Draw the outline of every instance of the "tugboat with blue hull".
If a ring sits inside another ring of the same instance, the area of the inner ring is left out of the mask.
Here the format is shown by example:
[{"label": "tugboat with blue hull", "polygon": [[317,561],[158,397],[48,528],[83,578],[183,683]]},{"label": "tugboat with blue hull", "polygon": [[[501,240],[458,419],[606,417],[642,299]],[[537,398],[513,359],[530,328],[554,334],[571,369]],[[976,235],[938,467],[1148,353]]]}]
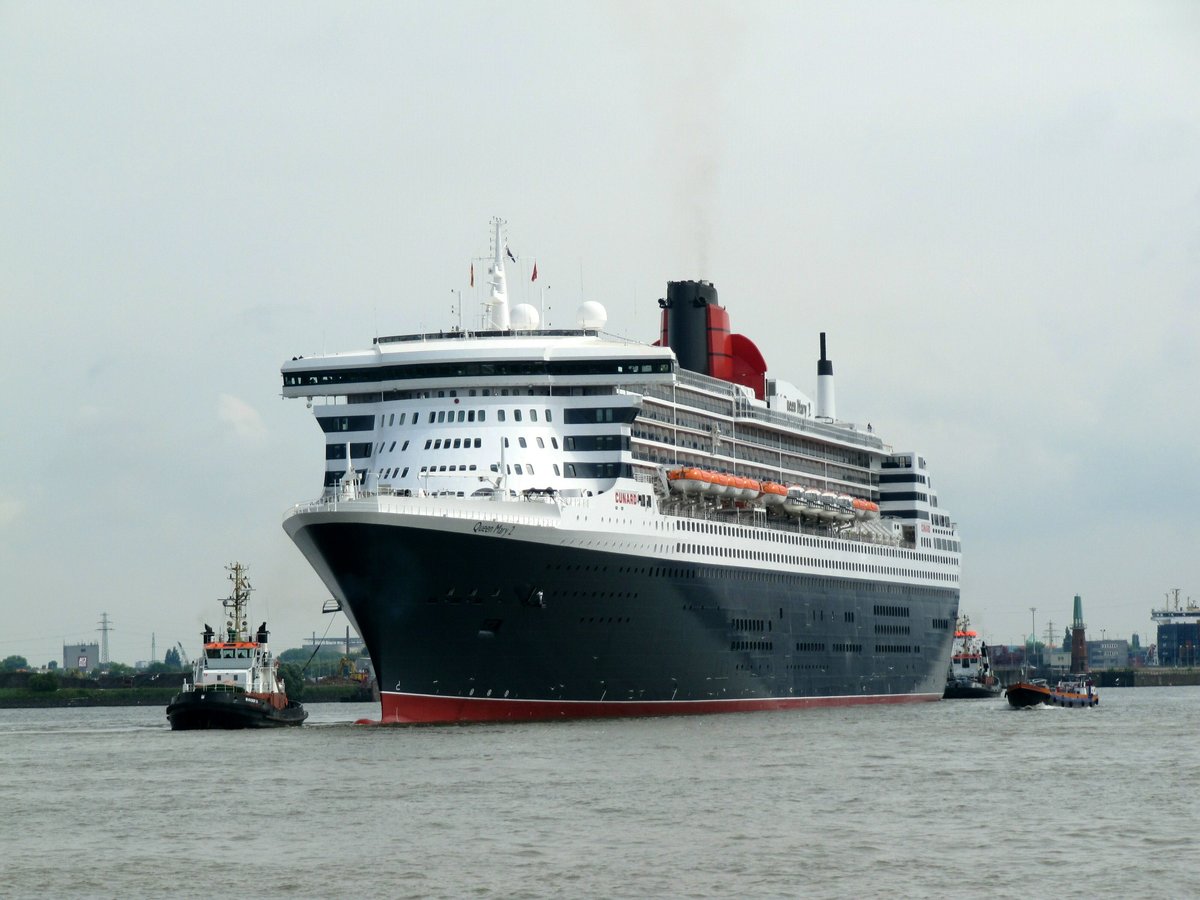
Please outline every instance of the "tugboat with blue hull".
[{"label": "tugboat with blue hull", "polygon": [[193,664],[192,682],[184,682],[182,691],[173,698],[166,711],[172,730],[262,728],[301,725],[308,715],[299,703],[288,699],[267,642],[269,634],[265,620],[252,635],[246,619],[251,588],[244,565],[234,563],[228,567],[233,593],[222,601],[227,615],[224,640],[214,640],[216,633],[206,624],[203,634],[203,651]]},{"label": "tugboat with blue hull", "polygon": [[1099,697],[1093,680],[1085,674],[1078,674],[1062,679],[1051,692],[1050,702],[1056,706],[1071,708],[1090,708],[1099,705]]}]

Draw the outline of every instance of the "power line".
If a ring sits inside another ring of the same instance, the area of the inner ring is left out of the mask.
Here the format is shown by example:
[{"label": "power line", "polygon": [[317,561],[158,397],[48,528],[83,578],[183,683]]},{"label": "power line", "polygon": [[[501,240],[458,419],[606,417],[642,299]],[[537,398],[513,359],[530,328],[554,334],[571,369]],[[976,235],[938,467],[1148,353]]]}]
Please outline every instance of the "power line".
[{"label": "power line", "polygon": [[108,637],[108,633],[115,629],[108,620],[107,612],[104,612],[98,630],[102,635],[100,655],[100,664],[104,666],[109,664]]}]

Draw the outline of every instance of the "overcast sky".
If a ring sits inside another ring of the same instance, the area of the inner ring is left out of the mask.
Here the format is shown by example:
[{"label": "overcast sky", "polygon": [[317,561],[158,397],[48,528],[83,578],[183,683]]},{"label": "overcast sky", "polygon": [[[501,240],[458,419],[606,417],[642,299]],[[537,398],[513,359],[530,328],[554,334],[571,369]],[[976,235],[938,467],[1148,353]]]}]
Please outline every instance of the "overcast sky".
[{"label": "overcast sky", "polygon": [[758,342],[772,373],[814,393],[819,331],[828,331],[840,418],[871,424],[896,450],[920,450],[964,541],[963,610],[992,642],[1014,642],[1052,620],[1060,636],[1080,592],[1090,636],[1154,638],[1150,612],[1174,586],[1200,601],[1200,424],[1200,3],[300,3],[0,2],[0,612],[0,654],[61,661],[62,642],[95,639],[102,612],[111,619],[110,658],[132,663],[181,642],[190,654],[227,588],[223,566],[236,558],[250,566],[255,620],[270,619],[277,651],[347,623],[320,614],[325,589],[279,526],[286,508],[320,493],[324,438],[301,401],[281,401],[279,365],[296,354],[367,348],[373,336],[452,326],[456,290],[473,312],[467,266],[486,251],[490,216],[509,220],[516,300],[533,300],[528,271],[536,258],[552,325],[572,325],[581,298],[605,303],[614,333],[654,340],[657,304],[669,279],[712,279],[737,330]]}]

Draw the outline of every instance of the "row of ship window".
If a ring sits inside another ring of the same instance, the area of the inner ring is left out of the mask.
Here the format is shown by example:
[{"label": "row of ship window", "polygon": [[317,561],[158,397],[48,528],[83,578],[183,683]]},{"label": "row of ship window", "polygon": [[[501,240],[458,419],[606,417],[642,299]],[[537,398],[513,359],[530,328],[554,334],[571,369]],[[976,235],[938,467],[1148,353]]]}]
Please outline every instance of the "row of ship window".
[{"label": "row of ship window", "polygon": [[[854,581],[842,579],[745,569],[729,569],[646,567],[615,566],[617,574],[634,574],[658,578],[721,579],[770,583],[798,588],[805,587],[823,587],[834,590],[911,595],[916,594],[928,598],[936,597],[957,603],[958,597],[957,589],[951,588],[916,587],[900,584]],[[589,566],[554,564],[546,564],[546,571],[593,571],[599,573],[609,573],[610,567],[606,565]],[[935,628],[949,629],[949,620],[935,619]],[[707,609],[705,605],[690,604],[685,609]],[[907,607],[886,607],[890,609],[904,609],[907,617]],[[784,615],[781,607],[780,618]]]},{"label": "row of ship window", "polygon": [[[599,451],[620,451],[630,449],[628,436],[616,435],[583,435],[565,437],[563,446],[565,450],[582,452]],[[326,460],[346,459],[347,454],[346,447],[350,447],[350,458],[370,457],[372,450],[372,442],[349,443],[332,443],[326,445]],[[447,438],[427,439],[424,445],[425,450],[459,449],[482,448],[482,438]],[[534,436],[536,446],[541,450],[547,446],[542,436]],[[525,436],[521,436],[517,438],[519,448],[527,448],[529,444]],[[550,436],[551,449],[559,450],[558,437]],[[399,451],[404,452],[408,449],[410,441],[404,440]],[[392,441],[386,452],[394,452],[398,441]],[[503,437],[503,447],[511,447],[509,437]],[[387,442],[380,442],[376,451],[382,453]]]},{"label": "row of ship window", "polygon": [[732,629],[746,631],[761,631],[768,630],[772,624],[767,620],[734,618],[729,622]]},{"label": "row of ship window", "polygon": [[[914,458],[906,455],[902,455],[885,458],[881,463],[881,468],[913,468]],[[917,457],[917,468],[926,469],[926,460],[922,457]]]},{"label": "row of ship window", "polygon": [[631,375],[668,374],[673,371],[673,361],[607,360],[524,360],[518,361],[430,363],[383,365],[369,367],[320,370],[301,373],[288,373],[283,376],[284,387],[322,386],[412,379],[477,377],[484,378],[512,376]]},{"label": "row of ship window", "polygon": [[953,552],[961,552],[961,545],[959,541],[943,538],[935,538],[931,539],[922,539],[925,546],[932,546],[937,549]]},{"label": "row of ship window", "polygon": [[[631,423],[637,415],[637,408],[630,406],[615,407],[573,407],[562,410],[565,424]],[[332,433],[371,430],[375,427],[375,417],[371,415],[352,416],[316,416],[317,420],[324,433]],[[486,423],[487,409],[445,409],[428,411],[426,424],[475,423]],[[540,420],[537,408],[512,408],[512,422],[553,423],[553,410],[543,407]],[[414,426],[420,424],[420,412],[414,411],[410,418],[407,412],[380,414],[378,427],[401,427],[408,423]],[[508,422],[508,410],[501,408],[494,410],[497,422]]]},{"label": "row of ship window", "polygon": [[[824,480],[830,478],[866,488],[873,487],[869,470],[824,462],[820,460],[760,448],[740,442],[736,444],[720,439],[714,449],[711,438],[702,443],[695,439],[690,440],[687,432],[678,432],[678,440],[665,430],[652,428],[634,428],[634,437],[660,445],[670,455],[664,456],[654,452],[658,447],[639,447],[641,458],[665,465],[693,465],[708,469],[713,463],[710,453],[737,461],[740,473],[764,480],[794,480],[802,476]],[[788,472],[787,478],[780,474],[781,470]],[[691,453],[689,448],[700,452]]]},{"label": "row of ship window", "polygon": [[[777,464],[781,453],[794,453],[818,461],[822,464],[840,464],[862,470],[870,468],[870,455],[846,448],[832,446],[815,440],[740,422],[716,422],[710,417],[689,413],[678,406],[669,406],[669,398],[664,398],[664,407],[650,402],[640,412],[641,421],[658,423],[670,432],[679,435],[678,442],[681,446],[689,444],[697,449],[710,450],[713,446],[713,425],[717,426],[720,432],[719,444],[728,445],[728,439],[734,439],[742,449],[740,454],[767,464]],[[665,437],[661,442],[670,443]]]},{"label": "row of ship window", "polygon": [[759,651],[768,651],[773,650],[773,642],[769,641],[731,641],[730,648],[731,651],[742,651],[746,650]]},{"label": "row of ship window", "polygon": [[[692,427],[706,432],[713,423],[713,416],[704,416],[703,412],[710,412],[727,420],[733,420],[732,431],[741,438],[761,446],[807,453],[831,461],[839,461],[865,468],[870,466],[869,455],[863,452],[798,436],[794,431],[768,428],[752,421],[759,413],[738,401],[735,409],[730,400],[717,398],[676,385],[647,384],[641,388],[643,395],[651,399],[643,412],[643,417],[682,427]],[[659,400],[665,409],[661,412],[654,409],[654,399]],[[699,415],[688,412],[688,408],[701,411]],[[779,413],[766,413],[774,418]]]},{"label": "row of ship window", "polygon": [[948,573],[924,572],[890,566],[876,566],[864,563],[856,563],[833,560],[825,560],[753,550],[742,550],[735,548],[702,544],[676,543],[676,552],[793,565],[801,565],[894,576],[923,577],[951,581],[958,580],[956,575]]},{"label": "row of ship window", "polygon": [[682,530],[734,537],[760,539],[826,549],[851,549],[855,551],[910,560],[947,564],[952,564],[955,560],[934,555],[849,542],[766,529],[750,528],[694,519],[678,519],[676,527]]},{"label": "row of ship window", "polygon": [[[567,476],[577,478],[632,477],[631,466],[614,463],[567,463]],[[618,434],[566,437],[563,444],[567,450],[584,451],[608,451],[622,449],[622,438]],[[326,448],[326,460],[346,460],[348,445],[351,458],[366,458],[371,455],[372,443],[328,444]],[[424,450],[462,449],[481,448],[481,438],[427,439]],[[422,465],[420,472],[477,472],[477,464]],[[533,464],[506,464],[507,474],[535,475]],[[379,477],[388,480],[401,470],[399,466],[380,470]],[[336,483],[344,475],[343,471],[327,473],[326,486]],[[527,449],[530,443],[522,436],[517,439],[519,448]],[[547,445],[541,436],[535,436],[537,448],[544,449]],[[558,438],[551,436],[550,441],[553,449],[559,449]],[[563,477],[558,464],[553,462],[554,475]],[[497,473],[501,470],[497,463],[491,463],[490,470]],[[395,451],[397,441],[392,441],[387,452]],[[503,447],[511,447],[509,438],[503,437]],[[405,440],[400,449],[406,452],[410,442]],[[407,477],[408,467],[404,467],[401,477]],[[378,452],[383,453],[384,442],[380,442]],[[628,439],[624,438],[624,446],[628,446]]]},{"label": "row of ship window", "polygon": [[[557,462],[551,464],[558,478],[579,478],[602,479],[632,478],[634,471],[628,462],[567,462],[560,470]],[[449,463],[444,466],[422,466],[419,474],[479,472],[474,463]],[[533,463],[515,463],[505,463],[505,471],[510,475],[535,475]],[[346,474],[346,468],[325,473],[325,487],[335,486]],[[399,466],[389,469],[380,469],[379,479],[393,479]],[[400,478],[408,478],[408,466],[401,469]],[[498,463],[492,463],[490,469],[498,474],[500,468]]]},{"label": "row of ship window", "polygon": [[[747,650],[768,651],[773,649],[773,641],[732,641],[730,651]],[[891,653],[919,653],[921,648],[917,645],[904,645],[876,644],[873,651],[880,654]],[[833,653],[861,653],[864,645],[857,643],[835,643],[829,646]],[[794,649],[798,652],[826,652],[826,644],[822,642],[797,642]]]},{"label": "row of ship window", "polygon": [[880,474],[879,481],[880,484],[896,483],[917,484],[927,484],[927,476],[917,473],[903,473],[901,474]]}]

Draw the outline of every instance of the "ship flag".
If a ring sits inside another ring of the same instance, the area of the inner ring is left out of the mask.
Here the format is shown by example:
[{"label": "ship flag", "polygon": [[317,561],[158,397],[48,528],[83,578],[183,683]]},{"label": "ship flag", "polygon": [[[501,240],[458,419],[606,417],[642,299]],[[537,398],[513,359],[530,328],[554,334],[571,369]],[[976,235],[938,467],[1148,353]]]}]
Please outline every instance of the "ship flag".
[{"label": "ship flag", "polygon": [[531,282],[537,280],[538,276],[537,265],[535,259],[532,272]]},{"label": "ship flag", "polygon": [[470,265],[470,287],[474,287],[474,272],[473,261]]},{"label": "ship flag", "polygon": [[515,263],[517,260],[511,249],[506,245],[505,251],[507,256],[511,260]]}]

